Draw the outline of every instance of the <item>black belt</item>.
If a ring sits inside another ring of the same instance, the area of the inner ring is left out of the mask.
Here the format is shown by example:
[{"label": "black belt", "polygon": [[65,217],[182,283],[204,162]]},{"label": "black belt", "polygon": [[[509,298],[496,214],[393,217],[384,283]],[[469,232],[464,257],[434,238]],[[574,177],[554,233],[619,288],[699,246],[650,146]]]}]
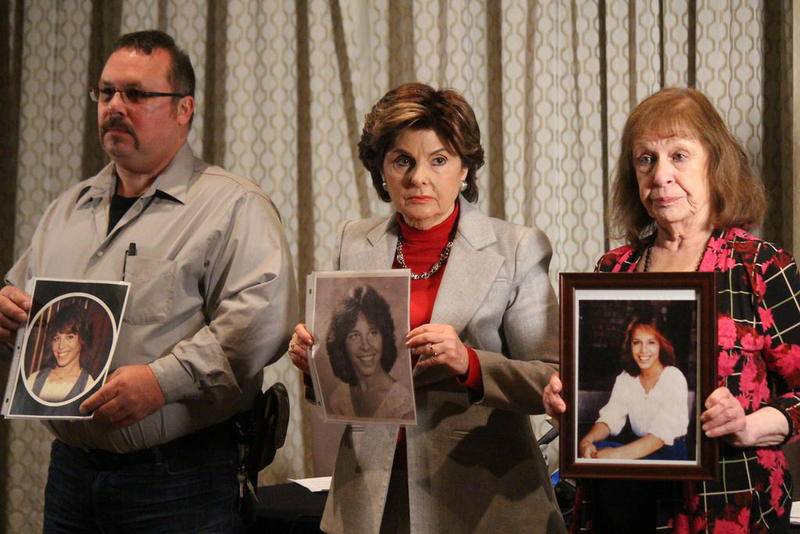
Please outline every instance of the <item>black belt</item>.
[{"label": "black belt", "polygon": [[106,470],[112,470],[140,465],[146,465],[158,464],[165,460],[178,459],[188,459],[194,456],[204,456],[209,450],[222,449],[235,450],[236,443],[235,428],[233,418],[199,430],[166,443],[146,449],[124,453],[116,453],[98,449],[85,449],[68,446],[73,452],[81,454],[85,460],[97,469]]}]

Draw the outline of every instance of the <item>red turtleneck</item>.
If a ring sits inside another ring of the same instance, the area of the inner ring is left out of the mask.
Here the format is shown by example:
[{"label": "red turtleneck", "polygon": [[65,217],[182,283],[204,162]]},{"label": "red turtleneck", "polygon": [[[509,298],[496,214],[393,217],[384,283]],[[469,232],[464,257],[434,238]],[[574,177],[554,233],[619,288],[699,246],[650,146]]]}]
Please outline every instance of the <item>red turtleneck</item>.
[{"label": "red turtleneck", "polygon": [[[457,201],[453,212],[445,221],[427,230],[420,230],[407,225],[399,214],[397,215],[400,231],[403,237],[403,253],[407,266],[415,273],[425,272],[436,262],[451,233],[459,215],[459,205]],[[411,280],[411,288],[409,318],[411,329],[430,323],[434,304],[446,265],[428,279]],[[474,390],[478,397],[482,397],[482,382],[480,362],[473,348],[466,346],[469,360],[467,373],[456,379],[467,388]],[[304,382],[307,387],[312,387],[310,377],[304,374]],[[392,268],[400,268],[395,260]],[[416,362],[416,357],[412,356],[412,367]]]},{"label": "red turtleneck", "polygon": [[[437,261],[458,219],[459,213],[459,205],[457,201],[453,212],[446,220],[428,230],[420,230],[407,225],[398,213],[397,219],[403,240],[403,253],[407,266],[415,273],[425,272]],[[411,280],[410,317],[410,328],[413,329],[430,322],[435,301],[447,264],[428,279]],[[459,378],[459,382],[469,389],[482,389],[482,383],[479,360],[474,350],[467,346],[469,360],[467,373]],[[395,261],[392,268],[399,268],[399,264]],[[415,357],[412,363],[417,362]]]}]

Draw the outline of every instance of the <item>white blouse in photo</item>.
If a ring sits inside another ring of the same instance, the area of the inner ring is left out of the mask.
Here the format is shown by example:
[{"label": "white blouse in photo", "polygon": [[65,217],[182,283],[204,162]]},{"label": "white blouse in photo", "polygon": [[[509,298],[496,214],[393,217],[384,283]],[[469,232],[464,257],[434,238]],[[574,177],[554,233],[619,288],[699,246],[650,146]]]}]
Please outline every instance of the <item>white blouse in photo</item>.
[{"label": "white blouse in photo", "polygon": [[673,445],[675,439],[686,435],[689,421],[688,390],[687,382],[682,372],[674,366],[665,366],[654,387],[647,393],[638,378],[624,371],[617,376],[608,403],[600,409],[597,421],[605,423],[613,435],[619,434],[625,425],[626,417],[630,418],[631,425],[635,434],[640,437],[649,433],[661,439],[665,445]]}]

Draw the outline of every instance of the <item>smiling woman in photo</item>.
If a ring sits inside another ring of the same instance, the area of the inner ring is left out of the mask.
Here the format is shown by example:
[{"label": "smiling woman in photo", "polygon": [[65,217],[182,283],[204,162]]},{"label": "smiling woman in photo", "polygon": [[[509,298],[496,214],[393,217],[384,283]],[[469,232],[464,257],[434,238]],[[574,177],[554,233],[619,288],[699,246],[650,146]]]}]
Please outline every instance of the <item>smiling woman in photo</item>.
[{"label": "smiling woman in photo", "polygon": [[[626,328],[622,349],[622,362],[623,370],[616,378],[609,401],[599,412],[599,418],[578,445],[580,456],[585,458],[687,460],[686,434],[689,422],[688,415],[688,388],[686,379],[681,371],[675,366],[675,355],[673,345],[664,335],[654,321],[633,317]],[[618,436],[625,426],[629,422],[636,439],[627,443],[606,438]]]},{"label": "smiling woman in photo", "polygon": [[91,375],[81,364],[81,357],[88,357],[88,348],[92,346],[93,334],[86,312],[73,303],[59,309],[48,324],[46,339],[46,351],[48,355],[42,367],[28,378],[28,386],[35,397],[48,402],[61,402],[75,397],[89,390],[94,381]]},{"label": "smiling woman in photo", "polygon": [[326,345],[334,375],[343,382],[334,389],[330,399],[330,410],[337,415],[398,419],[413,419],[412,399],[409,391],[389,374],[397,358],[397,352],[393,321],[389,305],[383,297],[370,286],[359,286],[350,291],[334,314],[326,341]]}]

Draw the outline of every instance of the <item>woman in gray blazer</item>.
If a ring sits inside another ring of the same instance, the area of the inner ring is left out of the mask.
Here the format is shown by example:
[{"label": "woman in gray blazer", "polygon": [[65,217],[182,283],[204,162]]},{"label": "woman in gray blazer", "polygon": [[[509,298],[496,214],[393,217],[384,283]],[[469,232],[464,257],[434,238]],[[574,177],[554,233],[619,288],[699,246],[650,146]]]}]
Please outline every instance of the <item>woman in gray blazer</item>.
[{"label": "woman in gray blazer", "polygon": [[[335,268],[345,270],[408,268],[412,270],[410,320],[412,328],[405,340],[413,355],[417,426],[386,425],[348,426],[341,442],[321,528],[332,533],[379,533],[564,532],[545,465],[530,425],[529,414],[543,413],[542,389],[557,366],[557,303],[547,275],[552,250],[543,232],[485,216],[473,203],[477,200],[476,172],[484,160],[475,113],[460,94],[415,83],[402,85],[386,94],[367,115],[359,146],[360,159],[370,173],[379,198],[392,204],[396,213],[389,217],[351,221],[343,226],[335,256]],[[298,324],[290,344],[290,356],[297,367],[308,373],[308,353],[315,340],[304,325]]]}]

